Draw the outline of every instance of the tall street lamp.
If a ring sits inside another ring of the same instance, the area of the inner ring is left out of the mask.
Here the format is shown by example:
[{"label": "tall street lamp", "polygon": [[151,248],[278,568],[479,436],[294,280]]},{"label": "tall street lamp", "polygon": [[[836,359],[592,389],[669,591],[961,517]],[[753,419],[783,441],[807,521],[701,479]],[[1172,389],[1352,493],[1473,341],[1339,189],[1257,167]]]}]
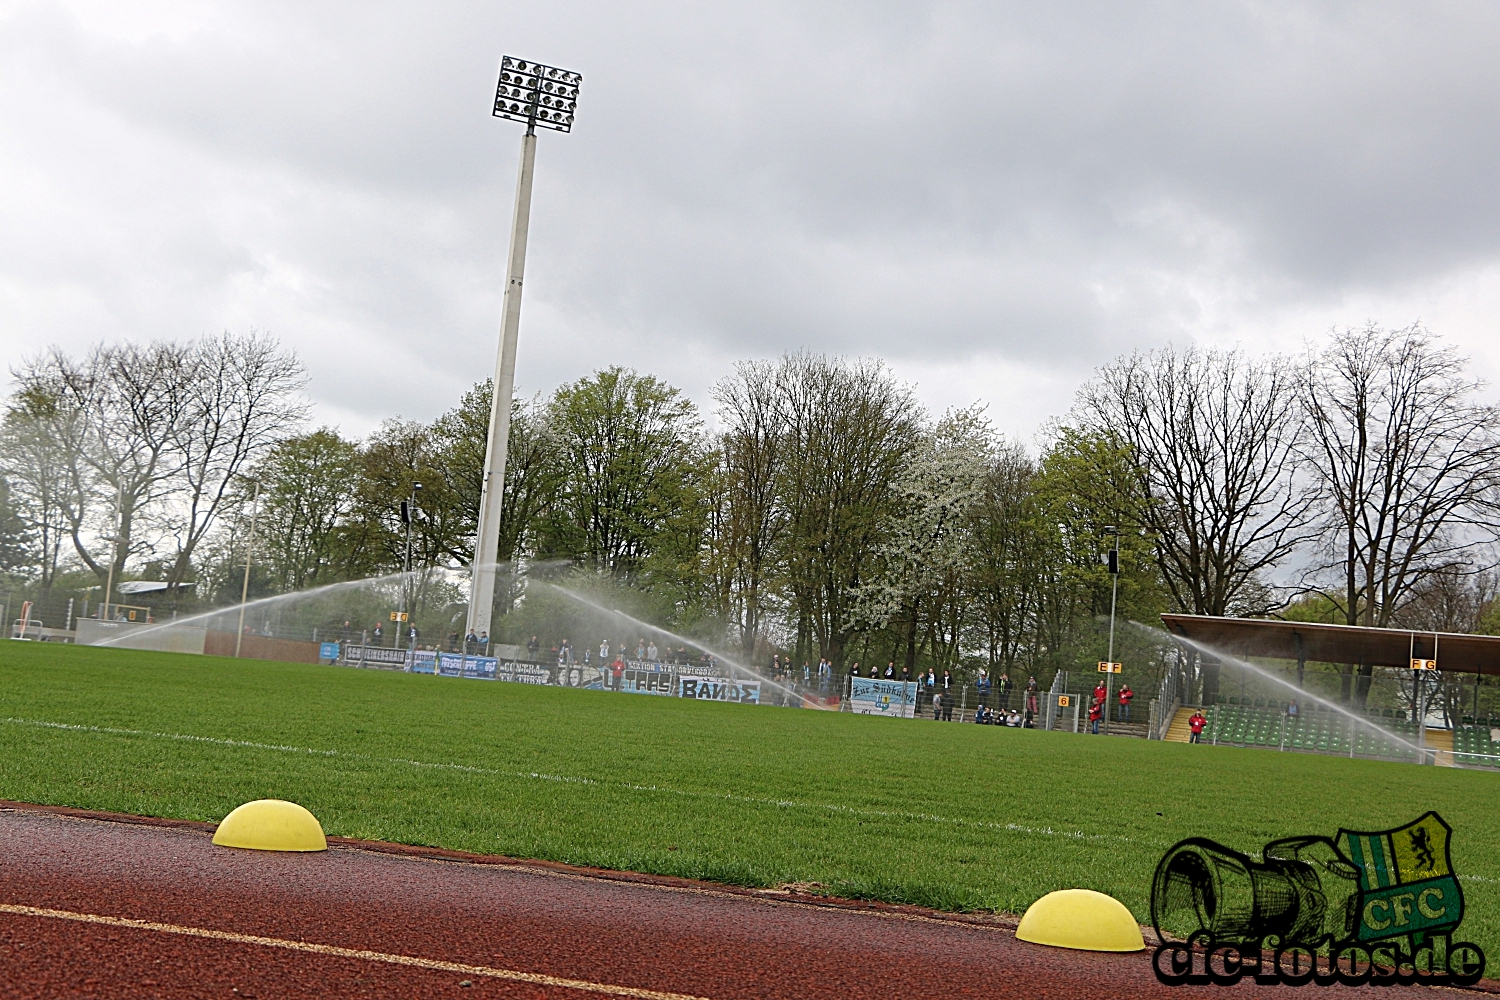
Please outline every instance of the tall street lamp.
[{"label": "tall street lamp", "polygon": [[502,321],[476,535],[468,613],[468,630],[476,634],[490,631],[493,602],[518,331],[538,127],[570,133],[582,77],[577,73],[504,55],[492,115],[527,124],[522,144],[502,314]]},{"label": "tall street lamp", "polygon": [[1112,544],[1107,554],[1107,567],[1112,579],[1112,588],[1109,637],[1107,659],[1105,703],[1102,707],[1103,725],[1102,732],[1107,735],[1109,730],[1111,704],[1113,697],[1113,676],[1118,667],[1113,658],[1116,610],[1119,575],[1119,553],[1118,549],[1119,531],[1117,526],[1106,526],[1104,530],[1113,536]]},{"label": "tall street lamp", "polygon": [[412,526],[417,514],[417,494],[423,487],[421,483],[414,481],[411,485],[410,499],[403,499],[400,504],[400,514],[405,527],[405,552],[398,627],[407,629],[409,641],[409,650],[414,650],[414,641],[410,641],[410,627],[408,623],[408,590],[410,586],[412,544]]}]

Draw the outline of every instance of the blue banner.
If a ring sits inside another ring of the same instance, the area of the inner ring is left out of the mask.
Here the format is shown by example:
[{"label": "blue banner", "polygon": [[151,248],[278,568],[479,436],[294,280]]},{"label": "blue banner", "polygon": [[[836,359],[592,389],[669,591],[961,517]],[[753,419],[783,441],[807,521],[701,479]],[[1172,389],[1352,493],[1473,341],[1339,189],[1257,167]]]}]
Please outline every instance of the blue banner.
[{"label": "blue banner", "polygon": [[466,677],[492,680],[496,679],[498,659],[491,657],[485,657],[452,653],[442,653],[438,658],[438,669],[442,676]]},{"label": "blue banner", "polygon": [[337,660],[340,655],[340,643],[336,642],[321,642],[320,647],[319,658],[325,660]]}]

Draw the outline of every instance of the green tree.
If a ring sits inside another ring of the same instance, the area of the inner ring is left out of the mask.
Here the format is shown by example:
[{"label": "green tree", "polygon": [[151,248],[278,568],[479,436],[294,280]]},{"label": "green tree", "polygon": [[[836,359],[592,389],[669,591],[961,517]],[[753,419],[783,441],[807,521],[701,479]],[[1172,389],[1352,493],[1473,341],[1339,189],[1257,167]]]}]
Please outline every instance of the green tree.
[{"label": "green tree", "polygon": [[[339,436],[336,430],[325,428],[278,442],[250,474],[260,481],[256,539],[257,560],[264,566],[272,591],[289,592],[346,578],[352,558],[350,538],[345,534],[346,520],[356,505],[360,473],[358,445]],[[238,533],[242,539],[248,530],[249,491],[243,488],[238,498],[240,521]],[[234,557],[243,560],[243,548]]]},{"label": "green tree", "polygon": [[776,375],[787,438],[778,492],[786,517],[782,563],[798,659],[809,659],[815,651],[842,668],[852,640],[871,626],[859,615],[860,590],[880,573],[880,552],[902,503],[895,488],[921,438],[921,412],[908,387],[902,385],[877,361],[862,359],[851,361],[808,354],[783,356]]},{"label": "green tree", "polygon": [[564,472],[552,516],[547,520],[536,550],[539,558],[563,558],[598,573],[629,581],[671,580],[695,563],[703,525],[701,494],[709,463],[696,409],[677,389],[650,376],[615,367],[557,389],[547,409],[547,422]]}]

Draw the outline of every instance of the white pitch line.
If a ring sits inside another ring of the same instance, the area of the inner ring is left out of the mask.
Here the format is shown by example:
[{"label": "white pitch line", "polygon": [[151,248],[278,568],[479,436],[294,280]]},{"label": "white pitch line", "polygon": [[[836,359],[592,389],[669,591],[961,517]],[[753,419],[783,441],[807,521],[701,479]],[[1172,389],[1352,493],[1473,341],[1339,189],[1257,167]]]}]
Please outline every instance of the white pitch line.
[{"label": "white pitch line", "polygon": [[[475,765],[376,756],[358,752],[310,748],[194,735],[66,723],[10,717],[3,720],[6,724],[22,725],[55,730],[193,742],[237,748],[391,763],[413,767],[446,770],[505,777],[604,787],[657,794],[829,812],[880,819],[907,820],[1036,836],[1057,837],[1082,841],[1136,842],[1135,838],[1122,835],[1098,834],[1001,822],[963,819],[916,812],[862,808],[838,804],[797,801],[738,795],[731,793],[711,793],[582,777],[531,772],[507,771]],[[1168,841],[1144,841],[1159,846],[1169,846]]]},{"label": "white pitch line", "polygon": [[586,981],[526,972],[321,944],[113,916],[10,904],[0,904],[0,913],[61,920],[277,948],[293,951],[441,971],[646,1000],[708,1000],[694,995]]}]

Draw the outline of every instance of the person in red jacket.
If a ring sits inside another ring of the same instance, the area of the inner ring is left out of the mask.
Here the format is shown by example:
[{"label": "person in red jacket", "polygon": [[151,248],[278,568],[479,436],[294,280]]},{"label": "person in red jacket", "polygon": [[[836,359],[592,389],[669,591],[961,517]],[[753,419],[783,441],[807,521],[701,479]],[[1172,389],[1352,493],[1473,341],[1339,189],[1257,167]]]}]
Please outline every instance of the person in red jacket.
[{"label": "person in red jacket", "polygon": [[1203,730],[1206,725],[1207,720],[1200,710],[1195,710],[1194,714],[1189,718],[1188,722],[1191,733],[1189,743],[1200,743]]},{"label": "person in red jacket", "polygon": [[1103,712],[1103,698],[1095,698],[1091,703],[1089,712],[1090,728],[1091,733],[1097,735],[1100,730],[1100,723]]},{"label": "person in red jacket", "polygon": [[1120,721],[1125,722],[1129,720],[1130,703],[1134,696],[1134,693],[1127,684],[1121,688],[1118,696],[1119,704],[1119,717]]},{"label": "person in red jacket", "polygon": [[1106,700],[1107,694],[1105,683],[1101,680],[1094,689],[1093,696],[1096,701],[1102,703]]},{"label": "person in red jacket", "polygon": [[614,690],[618,692],[622,690],[622,679],[625,666],[622,655],[617,655],[611,665],[611,672]]}]

